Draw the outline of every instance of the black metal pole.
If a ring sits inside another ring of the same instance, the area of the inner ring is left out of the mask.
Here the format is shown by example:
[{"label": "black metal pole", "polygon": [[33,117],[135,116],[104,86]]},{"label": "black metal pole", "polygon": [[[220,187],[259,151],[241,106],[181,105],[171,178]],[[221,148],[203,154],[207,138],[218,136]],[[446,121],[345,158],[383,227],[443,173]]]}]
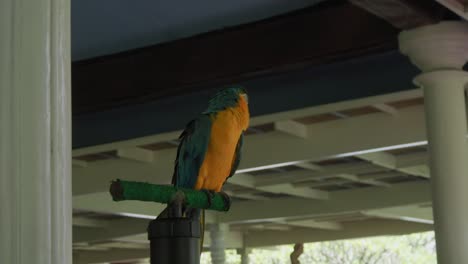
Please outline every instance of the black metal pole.
[{"label": "black metal pole", "polygon": [[200,264],[200,233],[201,235],[200,221],[187,218],[161,218],[151,221],[148,227],[148,238],[150,241],[150,254],[151,264]]}]

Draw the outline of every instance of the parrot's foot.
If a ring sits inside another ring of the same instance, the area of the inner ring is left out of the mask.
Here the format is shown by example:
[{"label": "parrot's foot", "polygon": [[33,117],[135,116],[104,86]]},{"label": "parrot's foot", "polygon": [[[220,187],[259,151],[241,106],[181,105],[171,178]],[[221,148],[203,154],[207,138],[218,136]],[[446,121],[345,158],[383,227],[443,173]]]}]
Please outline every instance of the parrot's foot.
[{"label": "parrot's foot", "polygon": [[231,204],[231,200],[230,196],[226,193],[222,191],[218,193],[222,196],[226,206],[226,210],[227,212],[230,208]]},{"label": "parrot's foot", "polygon": [[210,190],[202,189],[204,190],[200,190],[206,194],[208,201],[208,207],[206,208],[210,208],[212,205],[213,199],[215,195],[215,192]]}]

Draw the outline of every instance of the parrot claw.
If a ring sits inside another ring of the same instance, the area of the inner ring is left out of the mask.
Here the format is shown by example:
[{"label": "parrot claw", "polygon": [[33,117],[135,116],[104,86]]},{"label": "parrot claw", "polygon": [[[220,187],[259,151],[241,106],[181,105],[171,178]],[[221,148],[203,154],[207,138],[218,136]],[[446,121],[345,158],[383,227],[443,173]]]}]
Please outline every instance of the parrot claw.
[{"label": "parrot claw", "polygon": [[226,193],[222,191],[218,193],[223,197],[226,207],[227,207],[226,210],[227,212],[230,208],[231,204],[231,200],[230,196]]},{"label": "parrot claw", "polygon": [[212,205],[212,203],[215,193],[216,192],[209,190],[204,190],[206,189],[202,190],[206,195],[208,200],[208,207],[209,209]]}]

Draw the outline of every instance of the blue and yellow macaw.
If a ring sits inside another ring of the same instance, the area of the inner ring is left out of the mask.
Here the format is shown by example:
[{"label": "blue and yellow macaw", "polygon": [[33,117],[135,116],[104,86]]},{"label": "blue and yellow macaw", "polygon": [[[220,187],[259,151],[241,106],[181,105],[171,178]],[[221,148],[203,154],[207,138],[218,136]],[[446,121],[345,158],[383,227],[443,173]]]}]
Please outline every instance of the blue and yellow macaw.
[{"label": "blue and yellow macaw", "polygon": [[[250,115],[248,105],[248,97],[245,89],[237,87],[221,90],[212,97],[206,110],[195,119],[188,123],[185,129],[179,137],[180,141],[177,154],[172,182],[176,187],[188,188],[205,191],[209,196],[216,192],[220,192],[227,179],[233,175],[238,167],[241,156],[241,150],[243,142],[243,132],[248,128]],[[201,226],[203,231],[204,227],[204,215],[201,210],[197,209],[183,210],[188,217],[196,218],[200,217]],[[229,197],[223,193],[227,203],[231,203]]]},{"label": "blue and yellow macaw", "polygon": [[173,177],[173,184],[178,187],[220,192],[226,180],[234,174],[240,162],[241,150],[243,139],[243,133],[247,128],[249,124],[249,120],[248,97],[246,91],[242,88],[227,88],[217,93],[209,102],[208,108],[197,118],[189,122],[179,139],[181,140],[178,148]]}]

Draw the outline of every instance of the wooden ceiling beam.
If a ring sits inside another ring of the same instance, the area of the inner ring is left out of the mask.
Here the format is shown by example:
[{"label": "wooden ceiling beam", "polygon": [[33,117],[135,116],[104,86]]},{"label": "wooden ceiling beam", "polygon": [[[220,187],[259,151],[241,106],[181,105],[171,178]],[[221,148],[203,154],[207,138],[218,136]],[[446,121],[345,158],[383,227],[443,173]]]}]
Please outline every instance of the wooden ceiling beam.
[{"label": "wooden ceiling beam", "polygon": [[468,0],[435,0],[445,7],[466,20],[468,19]]},{"label": "wooden ceiling beam", "polygon": [[466,12],[468,9],[468,0],[456,0],[459,2],[464,6]]},{"label": "wooden ceiling beam", "polygon": [[444,2],[448,4],[450,4],[458,8],[464,12],[467,12],[468,10],[468,0],[436,0],[439,2]]},{"label": "wooden ceiling beam", "polygon": [[[350,0],[350,2],[385,20],[397,28],[404,29],[408,29],[430,24],[437,23],[442,16],[444,9],[434,1],[406,0]],[[459,0],[462,1],[466,0]]]},{"label": "wooden ceiling beam", "polygon": [[319,5],[257,22],[225,29],[167,43],[160,44],[127,52],[72,63],[73,113],[77,114],[105,110],[125,105],[153,101],[159,98],[195,92],[200,90],[244,81],[262,76],[284,73],[327,63],[390,50],[397,47],[396,38],[398,30],[379,18],[345,1],[327,1]]}]

